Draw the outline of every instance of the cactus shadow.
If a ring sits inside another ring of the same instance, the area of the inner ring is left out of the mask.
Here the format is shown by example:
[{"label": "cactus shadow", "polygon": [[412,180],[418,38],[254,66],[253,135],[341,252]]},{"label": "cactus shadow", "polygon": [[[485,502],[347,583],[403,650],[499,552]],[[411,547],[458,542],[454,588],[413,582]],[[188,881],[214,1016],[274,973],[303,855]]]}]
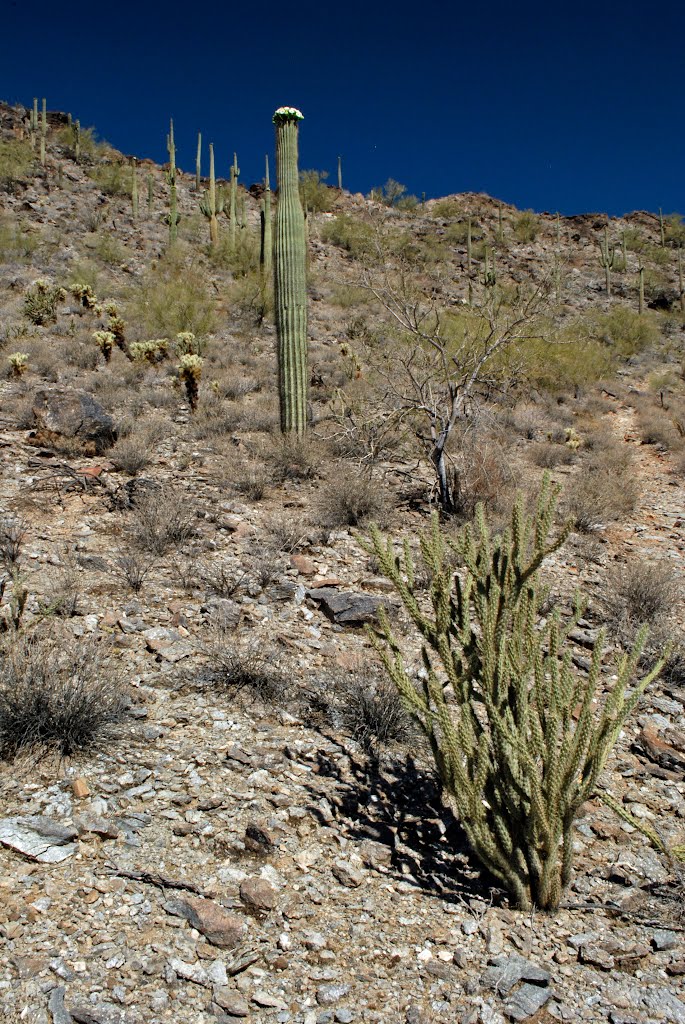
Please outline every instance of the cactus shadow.
[{"label": "cactus shadow", "polygon": [[[335,797],[331,800],[334,817],[345,821],[347,838],[360,844],[367,840],[387,846],[390,851],[389,863],[380,868],[389,874],[447,902],[460,904],[473,900],[499,904],[503,895],[498,883],[477,861],[470,850],[465,834],[451,810],[442,804],[439,780],[435,772],[421,767],[411,753],[382,758],[358,756],[345,748],[349,760],[343,769],[339,760],[318,751],[318,775],[336,781]],[[315,804],[310,810],[326,825],[325,817]],[[322,793],[310,785],[310,792],[320,800]]]}]

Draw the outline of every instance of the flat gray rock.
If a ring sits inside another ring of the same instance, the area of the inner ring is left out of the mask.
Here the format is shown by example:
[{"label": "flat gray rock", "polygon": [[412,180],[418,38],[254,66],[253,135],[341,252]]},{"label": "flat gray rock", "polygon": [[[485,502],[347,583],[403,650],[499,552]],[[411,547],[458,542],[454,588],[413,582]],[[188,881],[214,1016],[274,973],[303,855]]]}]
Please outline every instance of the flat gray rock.
[{"label": "flat gray rock", "polygon": [[334,587],[323,587],[307,590],[306,596],[320,605],[327,617],[336,623],[351,625],[368,622],[376,617],[379,607],[385,603],[380,598],[366,594],[341,591]]},{"label": "flat gray rock", "polygon": [[490,961],[490,965],[482,976],[482,985],[493,990],[501,996],[506,996],[519,982],[524,981],[533,983],[537,986],[545,986],[549,984],[550,978],[549,972],[529,962],[524,958],[516,955],[495,957]]},{"label": "flat gray rock", "polygon": [[517,1021],[522,1021],[538,1012],[551,997],[551,990],[547,987],[526,983],[520,987],[514,995],[505,1002],[504,1007],[505,1014],[511,1019]]},{"label": "flat gray rock", "polygon": [[70,826],[64,826],[45,816],[30,816],[23,818],[19,817],[0,820],[0,843],[34,860],[44,863],[59,863],[75,853],[76,847],[74,841],[78,835],[77,830]]}]

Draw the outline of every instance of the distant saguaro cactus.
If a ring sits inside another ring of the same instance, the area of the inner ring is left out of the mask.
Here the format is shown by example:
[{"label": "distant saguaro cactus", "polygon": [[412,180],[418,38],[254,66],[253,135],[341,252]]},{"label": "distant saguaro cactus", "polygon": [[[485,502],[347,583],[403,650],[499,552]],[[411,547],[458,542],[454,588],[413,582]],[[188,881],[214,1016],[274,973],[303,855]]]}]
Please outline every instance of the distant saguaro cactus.
[{"label": "distant saguaro cactus", "polygon": [[201,133],[198,133],[197,149],[196,156],[196,190],[199,194],[201,182],[201,157],[202,137]]},{"label": "distant saguaro cactus", "polygon": [[272,255],[273,249],[271,215],[271,195],[268,154],[265,159],[265,186],[260,215],[261,227],[260,265],[264,284],[268,279],[272,270]]},{"label": "distant saguaro cactus", "polygon": [[341,192],[343,190],[342,175],[342,159],[340,154],[337,159],[337,172],[338,188]]},{"label": "distant saguaro cactus", "polygon": [[614,266],[616,252],[615,247],[609,245],[608,234],[608,228],[605,227],[603,238],[599,245],[600,249],[600,263],[605,271],[605,280],[607,297],[611,295],[611,271]]},{"label": "distant saguaro cactus", "polygon": [[139,200],[137,174],[137,162],[135,157],[133,156],[131,166],[132,171],[131,190],[132,212],[132,216],[135,221],[138,218],[139,210]]},{"label": "distant saguaro cactus", "polygon": [[210,161],[210,182],[208,192],[205,192],[200,202],[200,209],[204,216],[208,218],[210,231],[210,244],[214,246],[218,243],[218,226],[217,215],[223,211],[224,205],[224,197],[220,191],[217,195],[215,176],[215,168],[213,144],[210,143],[209,147]]},{"label": "distant saguaro cactus", "polygon": [[46,160],[47,127],[47,119],[46,100],[44,97],[42,100],[41,125],[40,152],[40,159],[41,165],[45,166]]},{"label": "distant saguaro cactus", "polygon": [[166,218],[169,226],[169,240],[171,245],[176,242],[178,235],[178,228],[179,218],[177,206],[176,175],[176,152],[175,148],[173,118],[170,121],[170,129],[167,139],[167,148],[169,155],[169,169],[167,173],[167,179],[170,188],[169,203],[169,213]]},{"label": "distant saguaro cactus", "polygon": [[281,431],[301,434],[305,433],[307,420],[307,303],[306,280],[306,247],[304,217],[299,191],[298,168],[298,126],[304,115],[294,107],[280,107],[275,113],[278,198],[274,254],[275,266],[275,305],[278,347],[278,369]]},{"label": "distant saguaro cactus", "polygon": [[237,200],[238,180],[240,172],[237,161],[237,154],[234,152],[234,158],[230,173],[229,227],[229,243],[231,251],[235,251],[236,238],[237,208]]}]

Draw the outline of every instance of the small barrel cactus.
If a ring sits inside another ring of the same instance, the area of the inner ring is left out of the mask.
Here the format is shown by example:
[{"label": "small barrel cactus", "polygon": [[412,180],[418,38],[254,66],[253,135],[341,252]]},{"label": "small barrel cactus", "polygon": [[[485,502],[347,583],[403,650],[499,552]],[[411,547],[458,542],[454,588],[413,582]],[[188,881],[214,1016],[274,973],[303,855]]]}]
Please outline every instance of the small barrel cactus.
[{"label": "small barrel cactus", "polygon": [[197,408],[199,393],[199,382],[202,374],[203,360],[198,354],[187,354],[182,356],[177,368],[180,381],[185,385],[186,392],[190,408],[194,412]]}]

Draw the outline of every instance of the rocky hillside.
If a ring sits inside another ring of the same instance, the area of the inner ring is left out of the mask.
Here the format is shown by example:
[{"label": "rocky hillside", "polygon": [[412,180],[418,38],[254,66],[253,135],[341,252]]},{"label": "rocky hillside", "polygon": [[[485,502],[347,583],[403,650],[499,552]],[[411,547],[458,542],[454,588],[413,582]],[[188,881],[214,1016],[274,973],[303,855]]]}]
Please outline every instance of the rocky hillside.
[{"label": "rocky hillside", "polygon": [[[682,224],[640,212],[626,217],[531,215],[469,193],[402,210],[314,183],[309,191],[311,430],[304,443],[280,439],[271,299],[259,276],[259,186],[240,193],[241,221],[233,248],[225,217],[213,249],[192,174],[179,174],[179,242],[169,249],[165,170],[145,160],[138,164],[139,210],[132,216],[130,161],[83,133],[77,160],[67,119],[51,115],[44,164],[29,149],[25,111],[0,105],[0,459],[1,624],[4,637],[0,714],[6,758],[0,762],[0,1005],[11,1024],[195,1024],[238,1021],[308,1024],[542,1021],[684,1022],[685,679],[683,573],[685,566],[685,326],[678,260]],[[385,680],[363,626],[383,603],[413,665],[419,666],[419,643],[395,593],[360,542],[371,519],[415,550],[437,495],[422,410],[409,397],[407,369],[419,365],[439,400],[440,377],[424,354],[437,339],[467,363],[491,328],[501,334],[527,301],[522,331],[487,363],[450,438],[448,454],[456,507],[444,529],[457,530],[481,500],[496,527],[504,521],[517,488],[534,495],[545,468],[563,486],[559,518],[572,517],[575,531],[544,568],[547,608],[569,612],[577,588],[589,602],[571,637],[575,669],[584,673],[602,635],[602,691],[610,689],[618,653],[646,619],[652,627],[643,669],[671,646],[666,670],[641,699],[576,827],[573,881],[555,913],[519,912],[469,851],[463,832],[443,802],[429,749]],[[77,680],[81,702],[63,715],[73,732],[60,753],[22,741],[59,701],[65,681]],[[192,412],[177,367],[189,331],[204,360],[197,409]],[[104,729],[94,747],[79,748],[94,723]]]}]

